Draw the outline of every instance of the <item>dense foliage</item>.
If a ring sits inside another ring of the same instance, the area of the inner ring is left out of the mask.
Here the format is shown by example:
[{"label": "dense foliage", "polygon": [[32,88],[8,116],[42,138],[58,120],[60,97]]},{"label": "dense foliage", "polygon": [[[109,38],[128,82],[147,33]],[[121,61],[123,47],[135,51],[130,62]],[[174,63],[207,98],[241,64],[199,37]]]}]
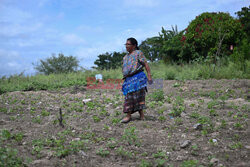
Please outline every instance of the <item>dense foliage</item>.
[{"label": "dense foliage", "polygon": [[79,60],[76,59],[78,58],[71,56],[65,56],[62,54],[58,54],[58,57],[53,54],[52,57],[50,57],[45,60],[40,60],[40,62],[36,65],[32,64],[36,67],[34,67],[38,72],[43,73],[47,75],[52,74],[58,74],[63,73],[76,72],[78,67],[79,67]]},{"label": "dense foliage", "polygon": [[189,60],[193,60],[199,58],[205,58],[209,56],[212,57],[223,56],[227,56],[233,53],[230,50],[230,46],[238,46],[240,42],[244,37],[244,33],[243,28],[240,22],[232,17],[227,13],[210,13],[206,12],[196,17],[189,25],[185,30],[181,40],[183,46],[182,49],[182,57],[186,57],[188,61]]},{"label": "dense foliage", "polygon": [[250,14],[249,9],[250,11],[250,6],[248,7],[244,7],[241,9],[242,10],[235,13],[237,14],[240,21],[242,23],[243,29],[246,33],[248,38],[250,37]]},{"label": "dense foliage", "polygon": [[123,58],[123,56],[127,53],[123,52],[124,53],[116,52],[110,53],[106,52],[105,54],[101,54],[99,55],[97,60],[93,63],[98,66],[96,67],[92,67],[94,68],[102,70],[115,69],[121,66]]}]

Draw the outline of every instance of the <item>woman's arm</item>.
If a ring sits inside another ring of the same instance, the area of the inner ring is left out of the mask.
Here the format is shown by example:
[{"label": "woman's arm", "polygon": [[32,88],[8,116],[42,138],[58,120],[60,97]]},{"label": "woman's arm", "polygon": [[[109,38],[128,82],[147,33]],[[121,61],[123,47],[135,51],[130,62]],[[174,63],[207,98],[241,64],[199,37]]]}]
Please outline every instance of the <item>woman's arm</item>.
[{"label": "woman's arm", "polygon": [[147,62],[145,62],[145,67],[147,72],[148,80],[149,84],[152,84],[152,80],[150,68]]}]

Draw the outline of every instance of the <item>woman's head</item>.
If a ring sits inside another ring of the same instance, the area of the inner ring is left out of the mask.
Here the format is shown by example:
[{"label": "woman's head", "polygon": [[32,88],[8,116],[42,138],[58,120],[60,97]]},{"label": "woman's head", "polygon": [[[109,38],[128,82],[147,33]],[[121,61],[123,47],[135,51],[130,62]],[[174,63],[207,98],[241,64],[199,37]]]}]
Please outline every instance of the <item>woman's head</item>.
[{"label": "woman's head", "polygon": [[128,38],[126,44],[125,43],[127,51],[130,52],[134,51],[135,50],[139,50],[138,43],[136,39],[131,37],[132,38]]}]

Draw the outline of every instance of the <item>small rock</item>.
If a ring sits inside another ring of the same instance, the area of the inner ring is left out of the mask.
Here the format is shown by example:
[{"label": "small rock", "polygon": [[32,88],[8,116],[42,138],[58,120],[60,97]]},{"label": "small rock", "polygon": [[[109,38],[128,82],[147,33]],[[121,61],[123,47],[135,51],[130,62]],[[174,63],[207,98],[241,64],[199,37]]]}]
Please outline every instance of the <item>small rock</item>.
[{"label": "small rock", "polygon": [[191,143],[191,141],[187,140],[183,142],[180,146],[181,148],[185,148],[189,146]]},{"label": "small rock", "polygon": [[178,156],[176,160],[179,161],[181,161],[185,159],[185,157],[183,156]]},{"label": "small rock", "polygon": [[43,160],[36,160],[32,162],[32,165],[37,166],[49,166],[50,165],[50,161],[46,159],[41,159]]},{"label": "small rock", "polygon": [[84,151],[80,150],[79,153],[83,156],[87,156],[87,155]]},{"label": "small rock", "polygon": [[250,149],[250,145],[246,145],[245,147],[246,149]]},{"label": "small rock", "polygon": [[186,138],[186,135],[184,134],[181,135],[182,138]]},{"label": "small rock", "polygon": [[0,125],[4,125],[7,124],[7,121],[3,120],[0,120]]},{"label": "small rock", "polygon": [[80,138],[75,138],[71,141],[80,141]]},{"label": "small rock", "polygon": [[211,164],[218,164],[219,160],[220,159],[214,158],[213,157],[210,161]]},{"label": "small rock", "polygon": [[187,114],[183,112],[181,113],[181,117],[185,117]]},{"label": "small rock", "polygon": [[93,99],[84,99],[82,101],[85,105],[88,101],[89,102]]},{"label": "small rock", "polygon": [[196,130],[201,130],[202,128],[202,124],[198,123],[196,124],[192,127]]},{"label": "small rock", "polygon": [[217,139],[212,139],[213,144],[214,143],[217,143]]}]

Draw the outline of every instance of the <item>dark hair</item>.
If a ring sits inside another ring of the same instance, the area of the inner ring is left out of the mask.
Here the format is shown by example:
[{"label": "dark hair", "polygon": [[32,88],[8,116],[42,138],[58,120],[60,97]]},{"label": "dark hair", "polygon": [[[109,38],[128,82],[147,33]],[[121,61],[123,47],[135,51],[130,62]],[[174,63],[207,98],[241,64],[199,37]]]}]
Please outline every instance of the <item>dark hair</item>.
[{"label": "dark hair", "polygon": [[136,50],[139,50],[138,43],[136,39],[132,37],[130,38],[128,38],[127,41],[130,41],[132,45],[135,45],[136,46]]}]

